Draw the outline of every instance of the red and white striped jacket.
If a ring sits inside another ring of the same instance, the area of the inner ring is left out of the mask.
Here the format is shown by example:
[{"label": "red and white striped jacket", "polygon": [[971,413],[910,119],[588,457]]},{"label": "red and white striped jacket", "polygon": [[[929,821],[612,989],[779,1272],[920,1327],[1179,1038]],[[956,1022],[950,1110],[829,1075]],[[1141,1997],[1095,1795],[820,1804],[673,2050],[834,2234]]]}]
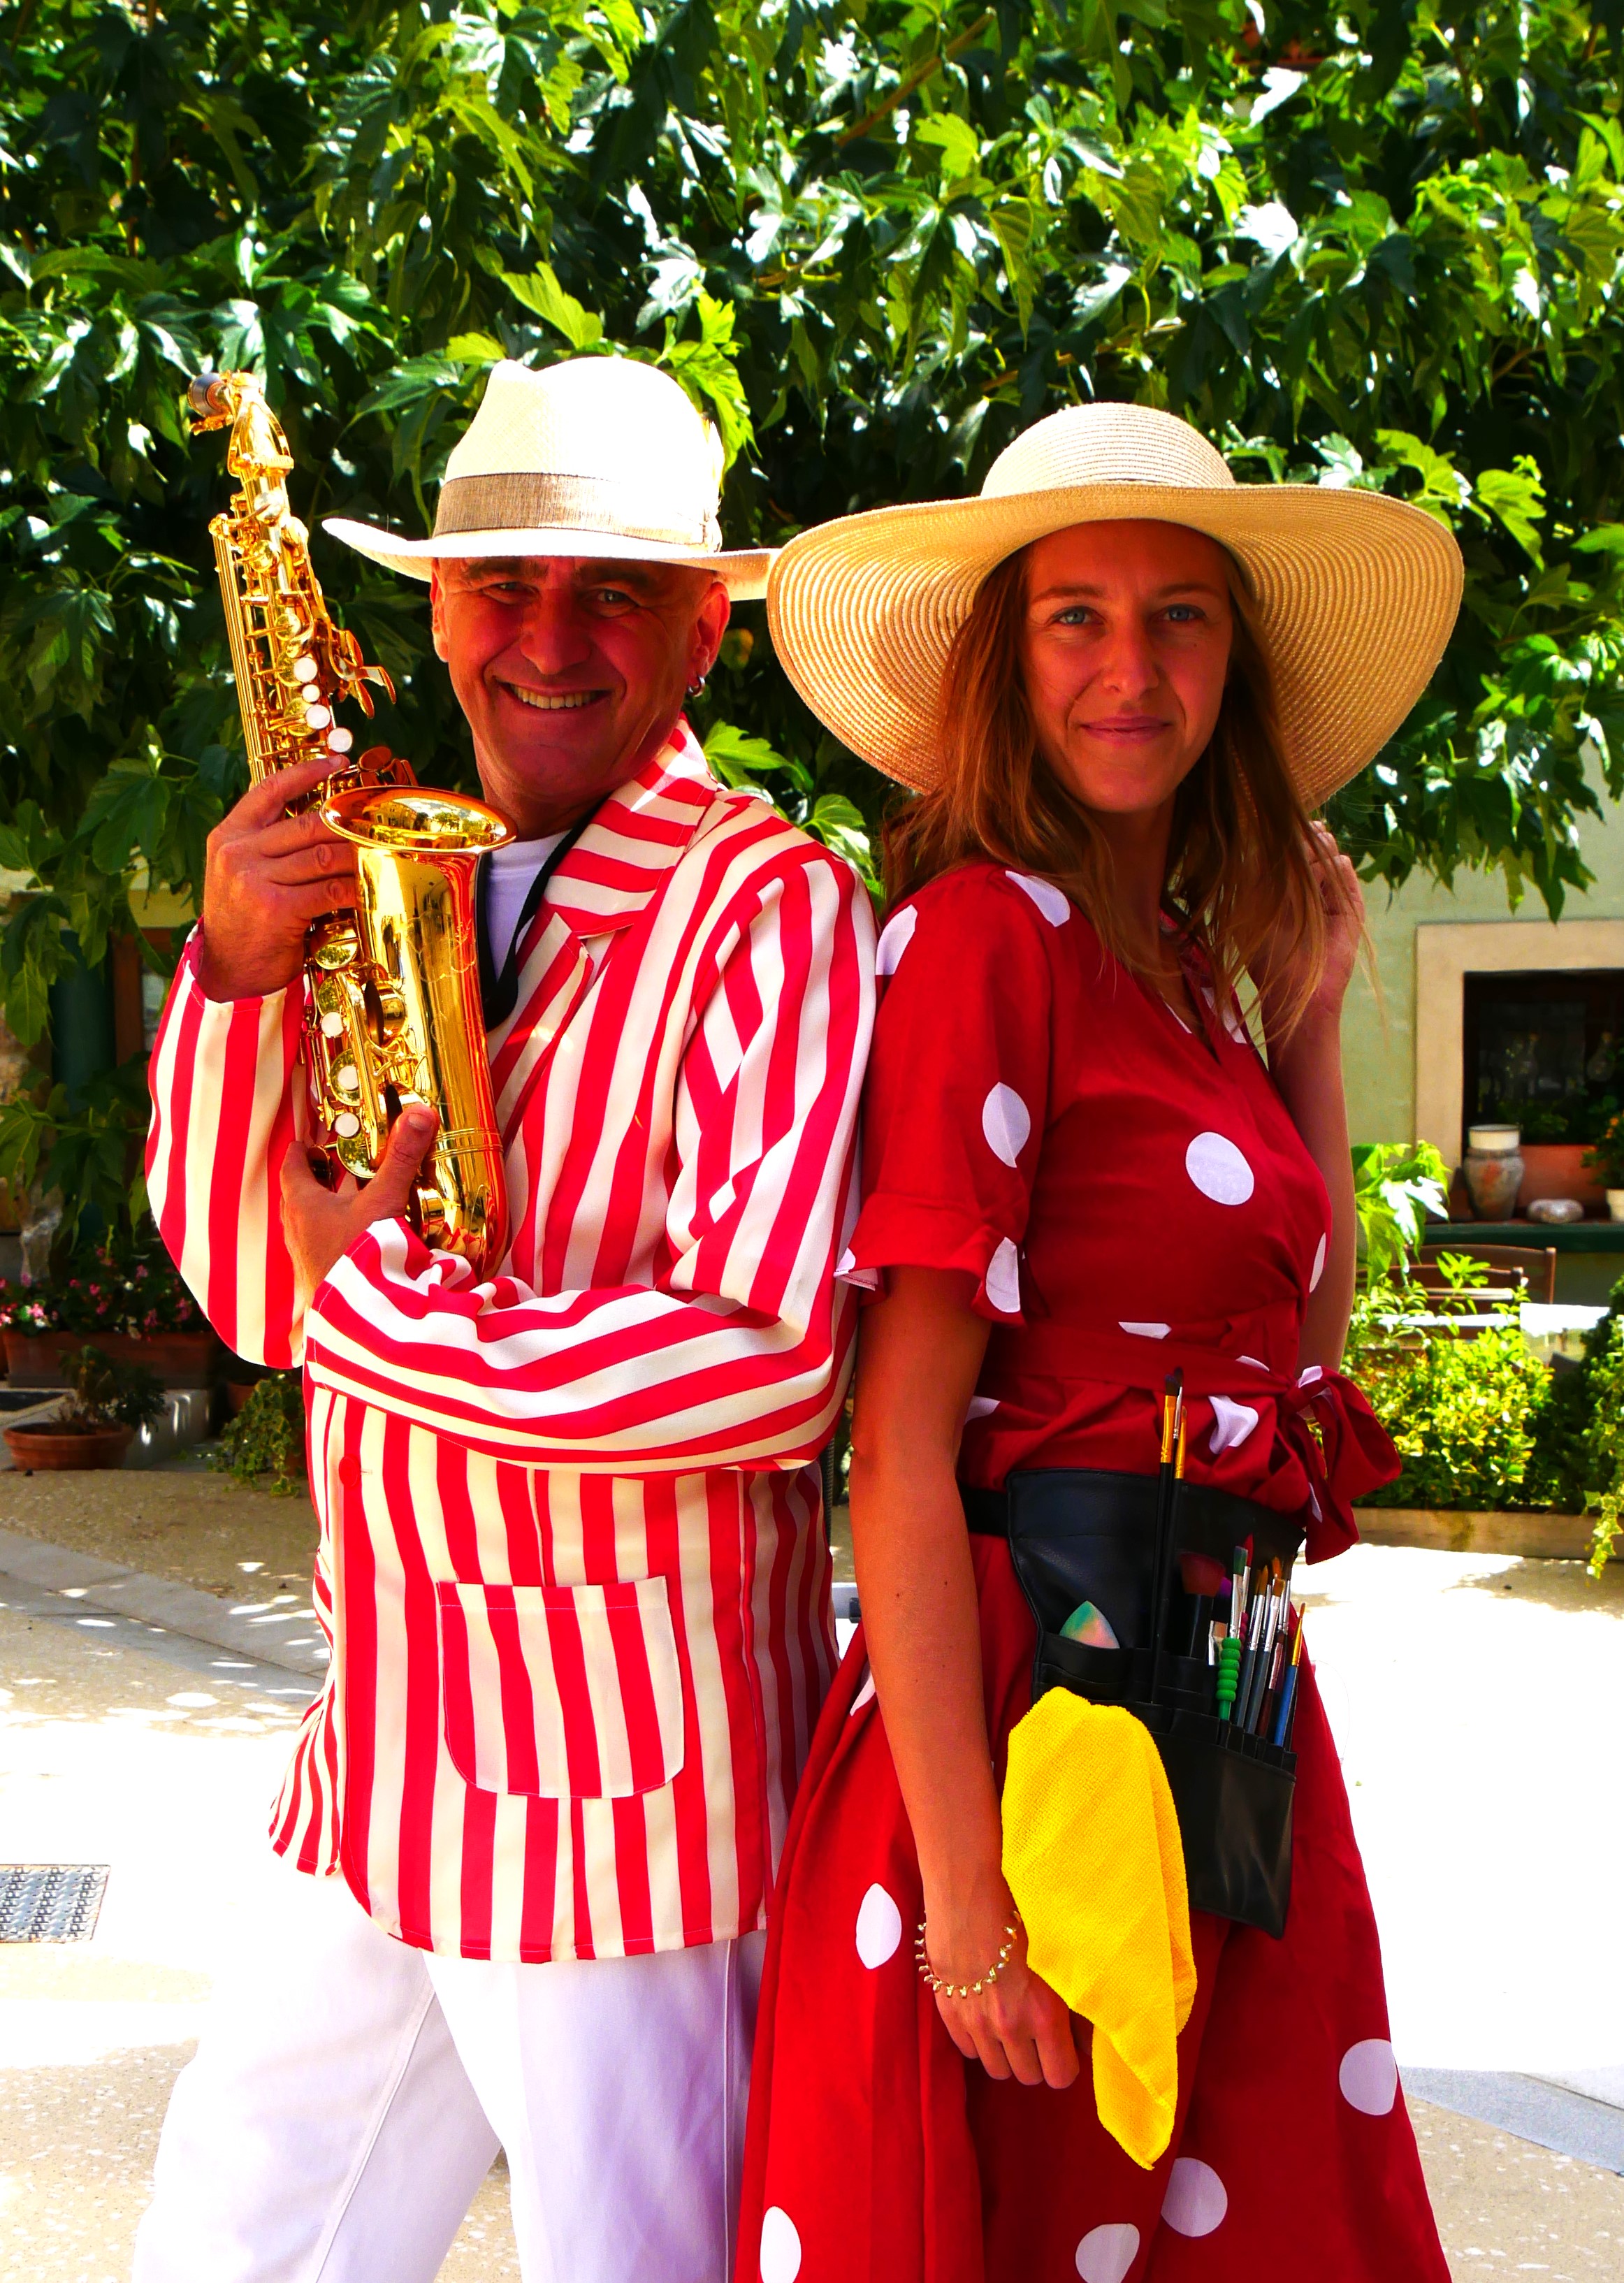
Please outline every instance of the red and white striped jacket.
[{"label": "red and white striped jacket", "polygon": [[379,1924],[421,1948],[505,1960],[621,1955],[704,1944],[760,1927],[797,1778],[833,1661],[816,1454],[832,1430],[848,1366],[852,1297],[832,1274],[855,1214],[854,1132],[872,1016],[873,923],[850,869],[755,799],[719,787],[684,724],[661,754],[606,803],[557,871],[524,945],[517,1009],[489,1040],[515,1236],[501,1274],[483,1286],[395,1220],[374,1223],[299,1314],[277,1207],[280,1164],[306,1118],[297,993],[213,1003],[183,958],[152,1055],[148,1189],[164,1242],[223,1338],[252,1360],[305,1367],[312,1484],[322,1523],[315,1601],[334,1652],[325,1687],[306,1720],[272,1822],[274,1844],[310,1872],[341,1871]]}]

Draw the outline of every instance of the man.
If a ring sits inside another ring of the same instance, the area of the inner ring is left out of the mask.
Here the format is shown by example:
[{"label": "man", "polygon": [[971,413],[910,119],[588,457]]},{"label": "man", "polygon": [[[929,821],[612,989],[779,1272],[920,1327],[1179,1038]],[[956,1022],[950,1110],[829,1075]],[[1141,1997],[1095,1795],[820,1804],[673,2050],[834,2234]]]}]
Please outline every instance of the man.
[{"label": "man", "polygon": [[201,923],[182,962],[153,1056],[149,1188],[163,1238],[228,1342],[270,1365],[305,1365],[312,1484],[322,1522],[315,1600],[334,1651],[272,1819],[284,1874],[267,1937],[176,2086],[137,2254],[137,2283],[428,2283],[501,2141],[527,2283],[726,2283],[764,1905],[832,1652],[816,1457],[836,1416],[852,1325],[833,1279],[849,1213],[852,1135],[871,1016],[872,917],[850,870],[758,801],[719,786],[681,716],[716,657],[733,593],[760,592],[767,558],[720,551],[717,440],[675,384],[643,363],[601,357],[533,371],[501,364],[447,470],[433,540],[416,543],[350,523],[329,526],[376,560],[432,580],[434,641],[472,729],[483,789],[519,835],[482,878],[482,975],[514,1236],[494,1281],[421,1245],[401,1215],[433,1118],[407,1111],[372,1181],[329,1194],[307,1165],[299,978],[307,923],[346,898],[351,857],[314,815],[285,813],[319,770],[288,770],[249,791],[211,838]]}]

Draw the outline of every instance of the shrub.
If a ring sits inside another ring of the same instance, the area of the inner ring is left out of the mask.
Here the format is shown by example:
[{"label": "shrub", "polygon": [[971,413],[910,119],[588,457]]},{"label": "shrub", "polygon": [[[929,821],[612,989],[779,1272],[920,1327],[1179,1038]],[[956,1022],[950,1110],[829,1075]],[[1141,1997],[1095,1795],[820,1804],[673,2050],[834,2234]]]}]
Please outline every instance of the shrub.
[{"label": "shrub", "polygon": [[1370,1505],[1464,1508],[1529,1504],[1529,1478],[1541,1414],[1552,1383],[1547,1368],[1532,1352],[1514,1320],[1468,1339],[1445,1336],[1366,1375],[1365,1389],[1373,1407],[1392,1435],[1404,1463],[1397,1481],[1369,1495]]},{"label": "shrub", "polygon": [[217,1450],[210,1453],[210,1463],[244,1484],[263,1487],[279,1495],[289,1495],[304,1486],[307,1477],[304,1433],[305,1419],[301,1375],[296,1373],[275,1373],[257,1382],[240,1414],[223,1431]]}]

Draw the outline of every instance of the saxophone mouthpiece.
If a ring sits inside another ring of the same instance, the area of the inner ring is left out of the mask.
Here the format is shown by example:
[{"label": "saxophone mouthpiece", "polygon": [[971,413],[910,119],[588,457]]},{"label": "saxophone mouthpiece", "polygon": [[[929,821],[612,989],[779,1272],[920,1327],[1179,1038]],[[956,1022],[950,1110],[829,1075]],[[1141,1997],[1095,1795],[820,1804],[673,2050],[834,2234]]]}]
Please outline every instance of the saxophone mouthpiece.
[{"label": "saxophone mouthpiece", "polygon": [[194,433],[229,423],[234,416],[225,389],[225,377],[209,369],[193,378],[187,393],[187,408],[192,418]]}]

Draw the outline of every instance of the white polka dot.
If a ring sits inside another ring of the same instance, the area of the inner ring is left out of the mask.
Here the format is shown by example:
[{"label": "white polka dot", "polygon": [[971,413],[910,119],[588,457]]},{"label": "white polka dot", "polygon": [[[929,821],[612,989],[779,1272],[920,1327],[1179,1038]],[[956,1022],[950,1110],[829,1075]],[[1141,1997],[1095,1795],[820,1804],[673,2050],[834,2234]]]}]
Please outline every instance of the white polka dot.
[{"label": "white polka dot", "polygon": [[1123,2283],[1136,2256],[1141,2239],[1137,2227],[1129,2223],[1115,2223],[1095,2227],[1079,2243],[1075,2256],[1076,2269],[1083,2283]]},{"label": "white polka dot", "polygon": [[1391,2042],[1378,2038],[1357,2042],[1344,2053],[1339,2070],[1339,2084],[1344,2099],[1355,2108],[1366,2115],[1381,2116],[1389,2114],[1394,2106],[1400,2079]]},{"label": "white polka dot", "polygon": [[988,1265],[984,1280],[987,1297],[995,1309],[1005,1314],[1019,1314],[1020,1305],[1018,1252],[1014,1243],[1006,1238],[1000,1243]]},{"label": "white polka dot", "polygon": [[864,1967],[871,1971],[886,1962],[896,1952],[902,1941],[902,1923],[898,1905],[881,1884],[871,1884],[864,1896],[856,1920],[855,1944],[859,1959]]},{"label": "white polka dot", "polygon": [[998,1399],[978,1395],[972,1398],[966,1410],[966,1422],[977,1421],[989,1416],[999,1408]]},{"label": "white polka dot", "polygon": [[1180,2156],[1173,2164],[1160,2216],[1173,2230],[1191,2239],[1210,2234],[1222,2224],[1227,2210],[1227,2192],[1215,2170],[1198,2159]]},{"label": "white polka dot", "polygon": [[876,1693],[874,1679],[871,1669],[866,1672],[863,1683],[853,1701],[848,1716],[855,1713],[875,1699]]},{"label": "white polka dot", "polygon": [[1267,1372],[1269,1367],[1266,1363],[1248,1355],[1243,1354],[1238,1357],[1237,1360],[1252,1367]]},{"label": "white polka dot", "polygon": [[761,2283],[793,2283],[801,2267],[801,2246],[797,2229],[781,2207],[769,2207],[762,2217],[759,2271]]},{"label": "white polka dot", "polygon": [[999,1082],[988,1092],[983,1105],[981,1120],[984,1137],[995,1155],[1010,1168],[1015,1168],[1020,1151],[1030,1136],[1032,1118],[1019,1095],[1008,1086]]},{"label": "white polka dot", "polygon": [[1120,1321],[1120,1329],[1132,1335],[1155,1340],[1166,1339],[1169,1335],[1171,1328],[1167,1323],[1150,1321]]},{"label": "white polka dot", "polygon": [[835,1273],[836,1276],[842,1277],[850,1274],[855,1267],[855,1255],[848,1246],[842,1253],[836,1265]]},{"label": "white polka dot", "polygon": [[1253,1172],[1240,1149],[1226,1137],[1213,1132],[1205,1132],[1193,1138],[1185,1153],[1185,1168],[1195,1188],[1212,1201],[1225,1205],[1239,1205],[1252,1197],[1254,1187]]},{"label": "white polka dot", "polygon": [[910,905],[897,913],[887,923],[879,936],[876,956],[876,972],[878,977],[889,977],[894,973],[916,930],[917,920],[917,908]]},{"label": "white polka dot", "polygon": [[1299,1375],[1298,1383],[1300,1388],[1310,1386],[1319,1382],[1323,1376],[1323,1367],[1315,1363],[1303,1367]]},{"label": "white polka dot", "polygon": [[1056,927],[1065,924],[1071,916],[1071,905],[1063,892],[1048,881],[1011,870],[1005,876],[1025,892],[1045,918]]},{"label": "white polka dot", "polygon": [[1260,1414],[1256,1409],[1219,1395],[1209,1398],[1214,1411],[1214,1423],[1209,1448],[1214,1456],[1227,1448],[1239,1448],[1258,1424]]},{"label": "white polka dot", "polygon": [[1308,1287],[1310,1293],[1316,1290],[1323,1276],[1328,1251],[1328,1237],[1322,1234],[1315,1256],[1310,1275]]}]

